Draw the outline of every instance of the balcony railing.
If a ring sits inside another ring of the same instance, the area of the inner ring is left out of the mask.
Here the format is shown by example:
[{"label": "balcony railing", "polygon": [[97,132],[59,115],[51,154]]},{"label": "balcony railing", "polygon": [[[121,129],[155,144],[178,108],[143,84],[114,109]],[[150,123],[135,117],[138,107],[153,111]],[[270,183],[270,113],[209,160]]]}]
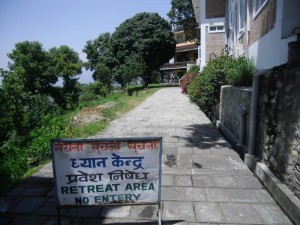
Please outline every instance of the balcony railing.
[{"label": "balcony railing", "polygon": [[169,63],[165,63],[162,67],[161,65],[160,70],[170,70],[183,69],[187,69],[189,63],[190,64],[196,65],[196,62],[194,61],[184,61],[186,62],[181,62]]}]

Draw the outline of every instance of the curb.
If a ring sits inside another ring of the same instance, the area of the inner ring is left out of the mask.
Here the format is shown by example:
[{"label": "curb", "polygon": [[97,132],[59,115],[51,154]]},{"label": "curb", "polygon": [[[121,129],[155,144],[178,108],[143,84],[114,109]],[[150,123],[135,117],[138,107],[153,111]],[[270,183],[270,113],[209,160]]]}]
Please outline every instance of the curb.
[{"label": "curb", "polygon": [[246,154],[245,157],[245,164],[258,176],[262,183],[266,186],[269,191],[291,219],[295,224],[300,224],[300,200],[292,193],[288,187],[279,180],[268,168],[265,164],[256,161],[253,156]]}]

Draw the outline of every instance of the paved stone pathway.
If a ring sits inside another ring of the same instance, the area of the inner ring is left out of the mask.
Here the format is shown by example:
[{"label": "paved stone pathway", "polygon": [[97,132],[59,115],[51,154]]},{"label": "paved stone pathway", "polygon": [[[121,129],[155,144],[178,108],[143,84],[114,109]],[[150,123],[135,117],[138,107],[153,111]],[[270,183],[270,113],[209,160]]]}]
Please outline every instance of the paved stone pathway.
[{"label": "paved stone pathway", "polygon": [[[180,93],[180,88],[164,88],[157,92],[137,107],[124,116],[112,122],[106,132],[102,135],[94,136],[95,138],[108,137],[129,137],[162,136],[163,140],[162,215],[163,225],[230,224],[274,224],[283,225],[292,224],[288,218],[270,195],[249,169],[245,165],[229,144],[198,107],[190,103],[188,98]],[[13,190],[0,200],[0,224],[35,225],[48,225],[57,224],[53,182],[52,164],[48,164],[24,183]],[[61,219],[62,225],[127,224],[156,224],[156,218],[157,206],[142,206],[94,207],[61,209],[61,213],[65,216]]]}]

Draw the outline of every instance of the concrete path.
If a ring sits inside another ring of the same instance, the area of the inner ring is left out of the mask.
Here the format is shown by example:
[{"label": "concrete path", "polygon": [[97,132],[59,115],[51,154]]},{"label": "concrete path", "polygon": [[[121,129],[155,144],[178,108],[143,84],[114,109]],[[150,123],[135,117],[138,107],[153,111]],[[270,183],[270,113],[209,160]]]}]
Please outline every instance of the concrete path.
[{"label": "concrete path", "polygon": [[[112,122],[105,133],[96,137],[128,137],[163,136],[163,163],[162,192],[163,204],[162,214],[163,224],[191,225],[202,224],[276,224],[281,225],[292,224],[288,218],[271,196],[233,150],[227,142],[198,107],[190,103],[188,98],[180,93],[180,88],[164,88],[156,93],[126,115]],[[48,164],[24,183],[12,191],[4,198],[0,200],[0,224],[43,225],[57,224],[53,182],[52,165]],[[71,208],[62,210],[63,217],[61,221],[65,225],[74,224],[83,225],[106,224],[156,224],[157,206],[132,206],[110,207],[102,207]]]}]

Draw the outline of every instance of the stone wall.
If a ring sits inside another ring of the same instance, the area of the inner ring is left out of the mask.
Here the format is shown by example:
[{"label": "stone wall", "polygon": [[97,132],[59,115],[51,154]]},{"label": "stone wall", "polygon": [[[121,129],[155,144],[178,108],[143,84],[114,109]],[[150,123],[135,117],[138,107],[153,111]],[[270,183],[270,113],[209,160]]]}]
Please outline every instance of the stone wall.
[{"label": "stone wall", "polygon": [[248,145],[249,130],[250,122],[250,116],[251,102],[252,88],[239,87],[227,86],[222,86],[221,91],[219,118],[220,122],[229,130],[236,140],[240,140],[239,139],[240,113],[239,115],[240,105],[246,109],[246,134],[245,139],[246,143],[244,144]]},{"label": "stone wall", "polygon": [[261,159],[279,178],[283,182],[293,191],[298,198],[300,198],[300,69],[294,69],[286,70],[282,69],[278,69],[265,73],[261,78],[261,86],[259,95],[257,144],[256,153],[260,155]]}]

